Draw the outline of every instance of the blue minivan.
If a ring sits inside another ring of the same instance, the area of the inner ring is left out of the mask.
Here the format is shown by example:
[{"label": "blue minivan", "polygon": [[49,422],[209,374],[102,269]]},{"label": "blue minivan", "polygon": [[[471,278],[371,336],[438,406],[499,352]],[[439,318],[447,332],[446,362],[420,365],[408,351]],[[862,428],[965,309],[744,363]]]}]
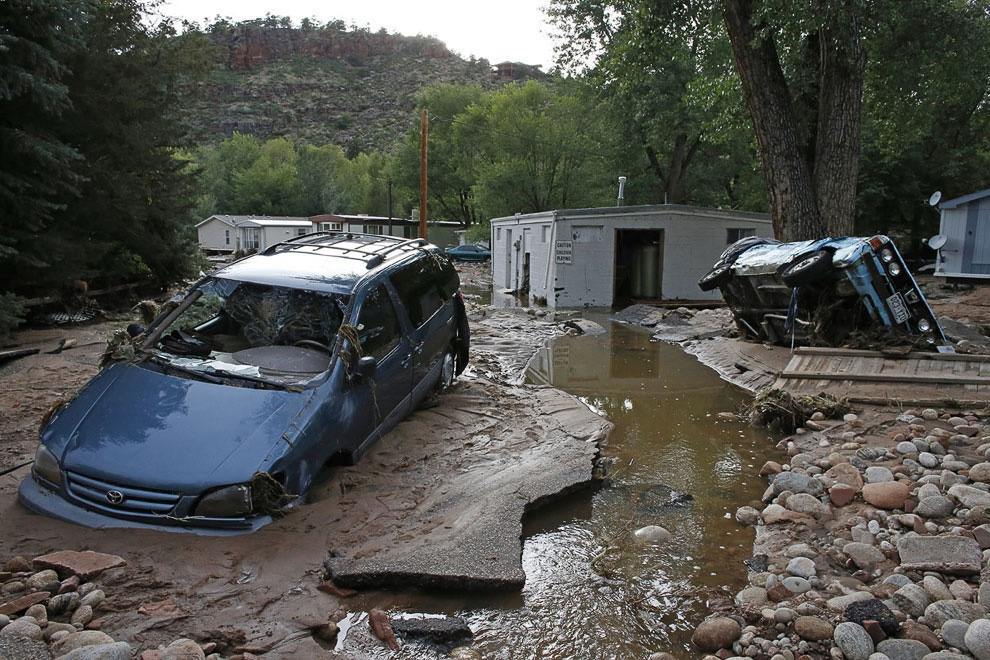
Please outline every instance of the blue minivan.
[{"label": "blue minivan", "polygon": [[323,467],[334,460],[352,461],[428,397],[449,387],[467,365],[470,336],[458,275],[448,259],[426,240],[321,232],[282,242],[218,270],[169,303],[148,327],[135,329],[133,357],[111,363],[44,423],[32,473],[20,486],[20,499],[30,509],[90,527],[149,526],[235,532],[256,529],[303,497]]}]

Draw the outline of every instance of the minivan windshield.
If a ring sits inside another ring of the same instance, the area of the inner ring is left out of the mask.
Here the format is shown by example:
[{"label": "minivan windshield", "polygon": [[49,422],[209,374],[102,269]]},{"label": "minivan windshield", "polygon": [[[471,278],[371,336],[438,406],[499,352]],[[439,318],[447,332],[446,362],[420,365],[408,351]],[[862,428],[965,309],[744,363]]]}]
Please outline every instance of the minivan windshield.
[{"label": "minivan windshield", "polygon": [[173,367],[180,372],[190,372],[283,385],[303,385],[327,371],[338,332],[347,309],[348,296],[344,295],[209,277],[192,289],[180,305],[181,313],[163,329],[151,352],[158,363]]}]

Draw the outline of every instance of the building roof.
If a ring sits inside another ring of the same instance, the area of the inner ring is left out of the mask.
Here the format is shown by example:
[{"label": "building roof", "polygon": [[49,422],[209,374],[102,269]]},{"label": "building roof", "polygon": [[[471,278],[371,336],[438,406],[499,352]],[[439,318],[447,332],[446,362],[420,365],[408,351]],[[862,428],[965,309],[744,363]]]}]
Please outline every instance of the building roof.
[{"label": "building roof", "polygon": [[986,197],[990,197],[990,188],[942,202],[938,205],[939,209],[952,209],[969,202],[981,199]]},{"label": "building roof", "polygon": [[573,209],[563,209],[495,218],[490,222],[509,221],[523,219],[536,219],[543,218],[553,221],[570,218],[669,213],[691,215],[701,217],[714,217],[730,219],[735,219],[772,224],[769,214],[734,210],[671,204],[663,205],[648,205],[613,207],[604,207]]},{"label": "building roof", "polygon": [[308,217],[284,216],[231,215],[230,215],[222,214],[215,214],[196,224],[196,228],[214,219],[220,220],[226,224],[236,227],[244,225],[249,226],[290,226],[305,227],[312,224]]}]

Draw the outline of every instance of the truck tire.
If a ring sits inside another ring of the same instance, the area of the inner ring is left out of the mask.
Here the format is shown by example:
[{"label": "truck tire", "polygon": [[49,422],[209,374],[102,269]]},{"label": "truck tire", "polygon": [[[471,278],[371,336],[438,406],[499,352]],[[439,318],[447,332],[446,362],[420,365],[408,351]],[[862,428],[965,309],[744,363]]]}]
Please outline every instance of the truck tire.
[{"label": "truck tire", "polygon": [[721,265],[713,268],[704,276],[699,280],[698,285],[702,291],[707,292],[720,287],[727,283],[732,276],[731,266],[727,265]]},{"label": "truck tire", "polygon": [[800,256],[782,269],[780,275],[783,282],[790,287],[797,287],[813,283],[823,278],[832,269],[832,253],[826,250],[820,251]]}]

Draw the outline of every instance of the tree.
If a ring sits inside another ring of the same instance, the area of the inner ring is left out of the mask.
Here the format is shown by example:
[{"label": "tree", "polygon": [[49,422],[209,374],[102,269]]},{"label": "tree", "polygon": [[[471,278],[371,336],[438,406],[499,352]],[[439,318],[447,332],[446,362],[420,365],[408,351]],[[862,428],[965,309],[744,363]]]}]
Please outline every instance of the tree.
[{"label": "tree", "polygon": [[298,212],[304,215],[313,215],[327,213],[338,213],[343,209],[353,207],[355,195],[353,169],[342,148],[336,145],[326,145],[320,146],[306,145],[298,149],[297,172],[301,199],[298,205]]},{"label": "tree", "polygon": [[[806,3],[786,3],[782,0],[724,0],[724,20],[756,137],[769,196],[775,234],[786,241],[852,233],[854,219],[860,147],[861,113],[866,54],[861,27],[865,19],[860,0],[810,0]],[[788,81],[777,42],[787,35],[786,51],[799,54],[791,60],[792,80]]]},{"label": "tree", "polygon": [[615,130],[635,150],[621,159],[623,173],[630,174],[630,192],[645,202],[698,203],[739,206],[747,196],[740,188],[752,158],[749,143],[750,130],[739,110],[742,95],[731,63],[729,45],[713,2],[658,2],[651,0],[554,0],[547,12],[558,33],[557,60],[567,71],[588,76],[588,84],[599,92]]},{"label": "tree", "polygon": [[940,189],[949,198],[987,187],[990,164],[990,21],[985,5],[963,1],[919,0],[891,5],[885,21],[870,35],[864,102],[863,166],[861,171],[857,231],[901,234],[901,249],[921,250],[922,239],[937,231],[938,214],[925,203],[930,193]]},{"label": "tree", "polygon": [[258,158],[246,169],[235,173],[234,178],[235,201],[233,205],[237,213],[268,215],[289,215],[295,212],[301,193],[297,167],[297,155],[293,143],[284,137],[266,141],[262,146]]},{"label": "tree", "polygon": [[478,209],[473,190],[474,181],[472,160],[475,153],[473,149],[463,149],[455,143],[454,128],[455,119],[484,97],[482,87],[474,85],[442,84],[428,87],[421,92],[417,107],[415,126],[409,130],[397,151],[392,169],[392,175],[403,197],[411,200],[419,198],[419,111],[425,108],[430,114],[429,155],[429,170],[430,216],[438,219],[456,221],[467,227],[478,222]]},{"label": "tree", "polygon": [[609,202],[612,195],[613,171],[608,157],[611,151],[600,113],[589,107],[580,96],[532,81],[519,85],[510,85],[487,95],[479,102],[473,104],[453,121],[455,142],[462,151],[476,154],[469,173],[475,181],[472,189],[487,217],[523,212],[602,205]]},{"label": "tree", "polygon": [[48,252],[44,245],[46,229],[69,197],[77,193],[80,178],[76,170],[80,153],[53,131],[51,126],[73,106],[65,80],[69,72],[66,65],[70,53],[79,48],[87,4],[81,0],[10,0],[0,4],[0,265],[0,291],[25,288],[25,282],[13,278],[48,264]]}]

